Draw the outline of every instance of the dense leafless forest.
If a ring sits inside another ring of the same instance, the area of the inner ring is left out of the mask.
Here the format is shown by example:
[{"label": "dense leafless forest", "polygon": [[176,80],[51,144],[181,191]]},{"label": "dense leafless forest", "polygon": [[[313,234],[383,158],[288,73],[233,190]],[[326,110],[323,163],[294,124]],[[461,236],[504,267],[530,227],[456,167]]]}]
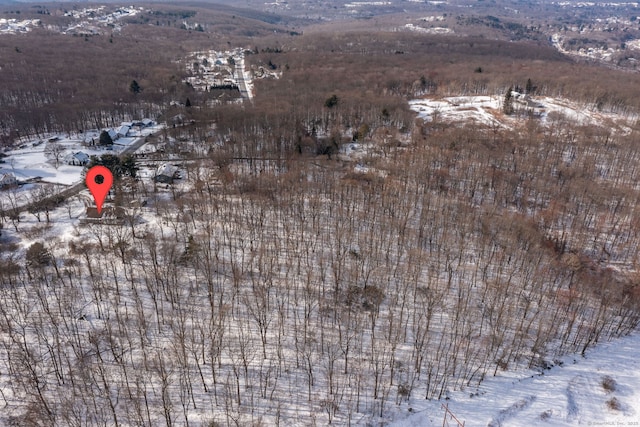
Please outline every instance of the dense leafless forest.
[{"label": "dense leafless forest", "polygon": [[[74,231],[62,234],[56,221],[32,222],[3,210],[0,272],[0,423],[11,425],[371,425],[387,422],[390,406],[409,411],[411,399],[444,399],[452,390],[472,390],[486,378],[507,370],[529,368],[546,369],[567,353],[586,353],[591,347],[635,330],[640,322],[640,290],[636,271],[640,246],[637,126],[629,119],[623,130],[580,124],[558,114],[543,122],[524,111],[510,117],[513,127],[417,120],[407,101],[417,97],[474,94],[502,94],[510,87],[526,85],[539,96],[568,97],[595,111],[617,112],[630,119],[638,112],[639,75],[571,60],[540,41],[509,42],[482,38],[383,32],[304,33],[227,12],[222,21],[240,21],[257,34],[212,25],[207,32],[181,30],[169,17],[166,26],[133,23],[116,34],[89,36],[51,35],[41,28],[27,35],[0,35],[1,133],[6,147],[24,138],[110,125],[134,116],[166,117],[181,113],[190,125],[169,127],[157,139],[191,141],[201,155],[185,153],[181,185],[166,187],[139,180],[118,187],[120,204],[144,198],[147,206],[130,208],[121,223],[109,224],[71,222]],[[241,104],[215,105],[183,83],[184,67],[177,61],[197,49],[225,49],[229,44],[244,47],[248,70],[269,67],[281,73],[279,78],[256,80],[254,100]],[[357,162],[346,161],[340,150],[348,142],[359,142],[365,151]],[[167,107],[170,101],[188,98],[193,106]],[[75,200],[57,208],[70,219]],[[130,91],[131,80],[141,83],[141,93]]]}]

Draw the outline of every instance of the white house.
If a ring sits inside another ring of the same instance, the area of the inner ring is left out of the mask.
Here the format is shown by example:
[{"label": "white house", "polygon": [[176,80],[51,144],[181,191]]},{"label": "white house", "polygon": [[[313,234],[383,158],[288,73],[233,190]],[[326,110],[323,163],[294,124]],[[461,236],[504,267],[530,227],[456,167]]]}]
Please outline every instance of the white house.
[{"label": "white house", "polygon": [[5,173],[1,175],[0,176],[0,188],[4,188],[13,186],[17,185],[17,180],[13,174],[9,173]]},{"label": "white house", "polygon": [[166,183],[173,183],[173,180],[177,177],[178,167],[167,163],[163,163],[165,164],[160,165],[157,170],[154,179],[155,182]]},{"label": "white house", "polygon": [[130,130],[130,126],[126,125],[123,124],[116,132],[118,137],[125,138],[123,137],[127,137]]},{"label": "white house", "polygon": [[113,129],[110,129],[107,131],[109,135],[110,136],[112,141],[116,141],[119,137],[118,133],[117,131]]},{"label": "white house", "polygon": [[90,156],[85,153],[80,151],[81,152],[76,152],[69,156],[66,162],[70,165],[80,166],[84,166],[88,164],[90,160]]}]

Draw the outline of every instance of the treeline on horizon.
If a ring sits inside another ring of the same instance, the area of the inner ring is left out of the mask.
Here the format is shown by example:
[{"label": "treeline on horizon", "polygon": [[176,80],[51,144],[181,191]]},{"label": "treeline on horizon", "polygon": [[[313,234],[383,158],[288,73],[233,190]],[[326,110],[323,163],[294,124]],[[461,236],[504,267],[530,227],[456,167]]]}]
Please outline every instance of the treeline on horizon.
[{"label": "treeline on horizon", "polygon": [[[336,93],[344,103],[373,104],[381,110],[387,106],[400,106],[408,98],[425,95],[502,94],[509,86],[522,85],[529,79],[535,82],[537,95],[569,97],[590,107],[623,112],[636,111],[640,95],[638,75],[569,60],[549,46],[528,42],[510,42],[454,36],[428,36],[409,33],[361,33],[286,35],[251,37],[218,37],[214,34],[145,25],[128,25],[120,34],[80,37],[55,34],[39,29],[25,35],[4,35],[0,40],[0,51],[4,61],[0,74],[0,101],[3,107],[0,117],[0,131],[5,145],[16,138],[105,126],[141,114],[159,117],[171,101],[185,102],[186,98],[199,108],[198,119],[208,120],[211,116],[207,111],[212,94],[198,93],[183,83],[185,68],[178,63],[192,51],[245,46],[248,52],[259,52],[248,59],[248,64],[276,65],[286,85],[274,80],[257,82],[255,108],[267,111],[285,111],[295,104],[317,109],[319,115],[326,98]],[[143,90],[135,95],[128,90],[132,80],[138,81]]]}]

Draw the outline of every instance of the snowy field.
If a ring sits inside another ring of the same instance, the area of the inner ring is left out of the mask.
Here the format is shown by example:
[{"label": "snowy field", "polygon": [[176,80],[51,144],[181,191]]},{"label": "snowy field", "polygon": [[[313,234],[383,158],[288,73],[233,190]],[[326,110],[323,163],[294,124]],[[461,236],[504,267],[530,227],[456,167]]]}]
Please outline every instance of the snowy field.
[{"label": "snowy field", "polygon": [[[42,182],[54,184],[70,185],[81,180],[82,166],[69,165],[66,160],[70,154],[80,151],[90,156],[99,156],[106,153],[112,153],[117,150],[106,151],[106,149],[97,147],[88,147],[84,145],[82,140],[70,138],[64,138],[54,143],[44,143],[37,146],[32,145],[35,141],[27,143],[26,147],[6,152],[8,156],[3,164],[0,164],[0,173],[13,173],[18,181],[25,181],[40,177]],[[48,158],[45,151],[47,144],[56,144],[64,148],[57,168],[52,159]]]},{"label": "snowy field", "polygon": [[[426,121],[434,121],[476,123],[491,127],[498,126],[510,128],[517,119],[505,116],[502,111],[504,96],[499,94],[492,96],[465,96],[419,99],[410,101],[410,108],[418,113],[418,117]],[[514,109],[527,110],[538,116],[542,124],[550,124],[554,121],[560,123],[565,120],[582,125],[591,125],[609,127],[615,124],[624,125],[637,117],[629,115],[601,112],[589,106],[583,105],[569,100],[549,97],[530,97],[514,92]]]},{"label": "snowy field", "polygon": [[501,106],[501,101],[498,97],[486,96],[470,96],[468,97],[449,97],[438,99],[423,99],[410,101],[411,108],[418,113],[418,117],[424,120],[431,121],[477,121],[487,125],[498,124],[496,117],[495,117]]}]

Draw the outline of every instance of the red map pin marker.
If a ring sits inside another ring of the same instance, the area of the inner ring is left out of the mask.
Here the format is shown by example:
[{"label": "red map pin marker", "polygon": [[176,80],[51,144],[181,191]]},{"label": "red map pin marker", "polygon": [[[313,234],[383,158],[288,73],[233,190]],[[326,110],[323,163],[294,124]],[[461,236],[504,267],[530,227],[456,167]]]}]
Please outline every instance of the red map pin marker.
[{"label": "red map pin marker", "polygon": [[99,165],[93,167],[87,171],[85,182],[94,198],[97,208],[98,214],[101,213],[103,203],[113,183],[113,176],[110,170],[104,166]]}]

